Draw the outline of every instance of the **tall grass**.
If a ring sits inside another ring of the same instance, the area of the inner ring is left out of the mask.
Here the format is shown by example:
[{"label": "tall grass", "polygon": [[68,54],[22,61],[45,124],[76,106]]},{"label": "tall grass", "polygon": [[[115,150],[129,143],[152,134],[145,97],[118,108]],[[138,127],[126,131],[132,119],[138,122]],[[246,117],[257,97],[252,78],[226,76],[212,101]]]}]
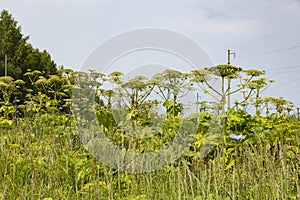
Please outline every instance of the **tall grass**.
[{"label": "tall grass", "polygon": [[[247,141],[240,143],[236,142],[236,147],[229,158],[225,157],[224,150],[218,146],[213,152],[214,159],[207,159],[191,158],[184,156],[172,164],[160,170],[152,172],[139,174],[120,173],[103,165],[93,158],[81,144],[74,128],[56,116],[41,116],[31,123],[27,118],[21,119],[11,127],[2,127],[0,135],[0,199],[125,199],[193,199],[197,200],[210,199],[299,199],[300,189],[300,156],[289,159],[290,146],[284,139],[277,141],[277,145],[272,149],[262,136],[257,144]],[[298,130],[291,140],[300,142],[300,135]],[[231,163],[229,166],[224,163]]]}]

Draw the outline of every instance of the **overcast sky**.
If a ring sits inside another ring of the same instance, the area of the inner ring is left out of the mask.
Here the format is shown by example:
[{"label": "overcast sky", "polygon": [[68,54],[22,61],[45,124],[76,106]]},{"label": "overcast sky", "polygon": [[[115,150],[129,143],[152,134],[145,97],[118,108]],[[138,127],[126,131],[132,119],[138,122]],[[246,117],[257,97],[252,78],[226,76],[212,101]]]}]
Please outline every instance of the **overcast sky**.
[{"label": "overcast sky", "polygon": [[24,35],[30,35],[30,42],[39,49],[45,49],[50,53],[57,64],[70,68],[79,69],[82,64],[91,52],[100,44],[113,36],[122,32],[145,27],[158,27],[177,31],[191,38],[203,47],[211,58],[214,64],[227,63],[227,48],[236,53],[236,58],[232,60],[232,64],[246,68],[266,69],[268,78],[277,80],[266,93],[277,97],[282,96],[300,106],[300,96],[299,91],[300,79],[300,0],[254,0],[250,1],[242,0],[153,0],[149,1],[141,0],[47,0],[40,1],[35,0],[1,0],[0,8],[8,10],[20,24]]}]

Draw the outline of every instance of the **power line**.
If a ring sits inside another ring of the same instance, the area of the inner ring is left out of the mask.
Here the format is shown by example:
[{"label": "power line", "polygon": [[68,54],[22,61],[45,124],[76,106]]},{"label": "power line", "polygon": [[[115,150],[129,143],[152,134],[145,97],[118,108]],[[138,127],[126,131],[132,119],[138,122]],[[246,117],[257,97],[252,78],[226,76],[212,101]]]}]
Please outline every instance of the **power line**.
[{"label": "power line", "polygon": [[289,73],[293,72],[291,73],[299,72],[300,70],[300,69],[294,70],[289,69],[287,70],[281,69],[283,70],[271,70],[266,72],[270,72],[271,74],[271,72],[283,74],[281,73]]},{"label": "power line", "polygon": [[[295,83],[300,80],[298,79],[300,78],[295,78],[297,79],[288,80],[290,81],[280,82],[276,82],[275,80],[274,87],[272,86],[274,85],[271,85],[270,90],[275,89],[273,90],[278,90],[279,88],[279,90],[283,87],[285,87],[285,90],[287,86],[295,85],[293,84]],[[277,83],[279,84],[276,84]]]},{"label": "power line", "polygon": [[251,57],[260,56],[264,55],[273,54],[286,51],[298,48],[300,48],[300,45],[296,45],[298,46],[293,46],[288,48],[280,49],[271,51],[263,52],[260,53],[247,55],[243,56],[243,55],[239,57]]},{"label": "power line", "polygon": [[300,65],[295,65],[293,66],[284,67],[272,68],[267,71],[276,71],[287,70],[300,68]]},{"label": "power line", "polygon": [[[293,91],[296,87],[300,87],[297,85],[295,87],[295,82],[296,84],[299,79],[300,78],[298,78],[295,79],[283,82],[275,82],[273,86],[273,84],[271,85],[270,86],[268,90],[265,90],[261,93],[270,92],[274,92],[278,93],[278,92],[282,94],[283,89],[286,93],[287,89],[289,92],[291,89],[291,87]],[[278,83],[278,85],[275,84]]]}]

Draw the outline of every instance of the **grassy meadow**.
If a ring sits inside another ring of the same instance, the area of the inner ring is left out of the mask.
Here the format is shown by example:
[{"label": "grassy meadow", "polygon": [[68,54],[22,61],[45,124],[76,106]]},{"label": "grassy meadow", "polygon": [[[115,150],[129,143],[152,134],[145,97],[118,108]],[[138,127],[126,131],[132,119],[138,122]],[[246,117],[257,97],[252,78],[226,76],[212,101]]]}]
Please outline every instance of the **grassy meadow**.
[{"label": "grassy meadow", "polygon": [[[134,174],[123,172],[118,172],[103,165],[91,156],[80,141],[72,121],[72,115],[62,114],[58,115],[45,113],[38,114],[33,118],[27,117],[19,119],[10,125],[2,125],[0,136],[0,199],[7,199],[139,199],[193,199],[197,200],[204,199],[299,199],[300,189],[300,163],[299,150],[300,136],[299,131],[300,123],[294,118],[273,118],[246,116],[252,118],[247,120],[248,127],[253,132],[242,141],[233,141],[225,135],[223,142],[216,146],[205,159],[196,158],[187,154],[168,166],[160,170],[146,173]],[[235,128],[240,122],[234,121],[239,114],[235,113],[228,118],[228,123],[235,123]],[[227,132],[231,132],[230,128],[228,124]]]}]

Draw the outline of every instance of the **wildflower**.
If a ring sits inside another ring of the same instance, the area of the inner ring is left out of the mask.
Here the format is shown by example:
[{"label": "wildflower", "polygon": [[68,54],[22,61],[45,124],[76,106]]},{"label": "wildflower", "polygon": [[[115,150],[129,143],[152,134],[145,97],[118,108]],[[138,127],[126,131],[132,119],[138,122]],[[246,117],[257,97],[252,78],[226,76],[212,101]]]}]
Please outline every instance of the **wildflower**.
[{"label": "wildflower", "polygon": [[100,185],[106,188],[107,187],[107,183],[103,181],[100,181]]},{"label": "wildflower", "polygon": [[240,134],[239,135],[231,134],[229,136],[231,139],[239,141],[244,138],[244,135]]}]

